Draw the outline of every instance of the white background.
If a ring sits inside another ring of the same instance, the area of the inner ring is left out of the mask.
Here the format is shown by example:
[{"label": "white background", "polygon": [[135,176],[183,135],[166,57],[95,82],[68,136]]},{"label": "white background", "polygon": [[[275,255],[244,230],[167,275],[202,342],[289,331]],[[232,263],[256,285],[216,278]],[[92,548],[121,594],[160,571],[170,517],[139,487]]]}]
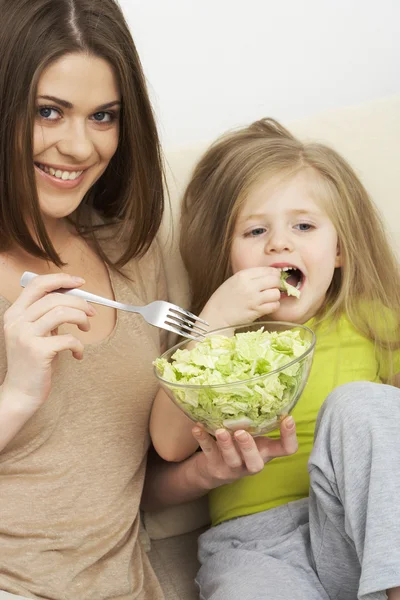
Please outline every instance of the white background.
[{"label": "white background", "polygon": [[353,105],[400,92],[400,0],[119,0],[129,24],[143,64],[164,145],[169,150],[208,142],[227,129],[264,116],[272,116],[286,122],[338,107]]}]

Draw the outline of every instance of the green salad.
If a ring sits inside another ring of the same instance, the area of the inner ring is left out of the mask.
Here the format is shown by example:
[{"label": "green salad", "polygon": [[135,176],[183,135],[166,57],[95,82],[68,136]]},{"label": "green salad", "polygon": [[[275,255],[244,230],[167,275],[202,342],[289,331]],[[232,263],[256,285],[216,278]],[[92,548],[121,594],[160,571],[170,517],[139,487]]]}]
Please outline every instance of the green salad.
[{"label": "green salad", "polygon": [[[296,329],[278,332],[265,331],[261,326],[260,330],[238,333],[230,337],[219,335],[210,336],[190,349],[179,349],[172,355],[171,362],[159,357],[154,363],[159,375],[166,381],[177,402],[194,420],[202,423],[212,430],[222,427],[234,429],[239,427],[257,431],[277,419],[294,397],[302,382],[303,367],[301,362],[296,362],[282,371],[250,381],[253,378],[267,374],[291,362],[306,351],[310,343],[302,339],[300,331]],[[174,384],[197,386],[193,388],[174,387]],[[223,384],[225,387],[209,387]]]},{"label": "green salad", "polygon": [[287,278],[291,275],[286,271],[281,271],[280,280],[281,278],[281,291],[286,292],[288,296],[295,296],[296,298],[300,298],[301,292],[295,287],[290,284],[286,282]]}]

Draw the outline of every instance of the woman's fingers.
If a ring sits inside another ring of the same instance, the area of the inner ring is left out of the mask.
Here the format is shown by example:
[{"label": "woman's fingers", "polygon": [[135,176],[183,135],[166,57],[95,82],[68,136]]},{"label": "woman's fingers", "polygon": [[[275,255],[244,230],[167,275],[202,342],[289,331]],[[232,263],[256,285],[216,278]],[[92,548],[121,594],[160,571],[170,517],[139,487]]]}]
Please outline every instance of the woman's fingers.
[{"label": "woman's fingers", "polygon": [[84,347],[83,343],[72,335],[68,334],[64,334],[62,335],[56,335],[46,338],[42,338],[39,343],[42,344],[44,353],[48,355],[53,354],[53,358],[60,352],[66,350],[70,350],[75,358],[79,360],[83,359]]},{"label": "woman's fingers", "polygon": [[232,437],[228,431],[224,429],[220,429],[215,432],[217,444],[221,455],[224,461],[230,468],[235,469],[242,467],[243,461],[233,441]]},{"label": "woman's fingers", "polygon": [[297,441],[294,420],[290,417],[286,417],[281,424],[281,438],[276,440],[265,437],[254,438],[248,433],[243,430],[236,431],[233,435],[225,429],[220,429],[215,432],[216,441],[198,424],[192,431],[202,451],[196,455],[197,464],[201,474],[211,489],[237,480],[244,476],[259,473],[264,467],[265,463],[276,457],[283,456],[294,453],[297,449]]},{"label": "woman's fingers", "polygon": [[25,310],[32,304],[49,293],[61,288],[68,289],[82,286],[85,282],[82,278],[63,273],[59,273],[57,274],[43,275],[35,277],[24,289],[13,305],[16,309]]},{"label": "woman's fingers", "polygon": [[296,428],[294,419],[290,415],[281,421],[280,428],[281,437],[280,438],[283,450],[285,451],[287,455],[295,453],[298,449],[298,442],[296,432]]},{"label": "woman's fingers", "polygon": [[97,313],[94,307],[85,300],[81,298],[60,293],[49,293],[38,300],[25,311],[25,320],[29,322],[33,322],[39,319],[52,309],[59,307],[67,307],[79,310],[89,316],[93,316]]},{"label": "woman's fingers", "polygon": [[239,449],[245,465],[249,473],[257,473],[263,469],[265,464],[262,456],[259,451],[254,438],[247,432],[241,430],[235,432],[234,437]]},{"label": "woman's fingers", "polygon": [[216,468],[220,468],[222,463],[231,470],[242,470],[244,466],[249,473],[258,473],[264,466],[264,462],[253,437],[245,431],[239,431],[235,432],[234,437],[225,429],[220,429],[216,431],[216,441],[200,427],[196,427],[193,432],[201,448],[206,455],[209,464]]},{"label": "woman's fingers", "polygon": [[208,461],[217,463],[220,456],[218,448],[215,442],[211,436],[200,426],[196,426],[192,431],[193,434],[199,445],[206,456]]},{"label": "woman's fingers", "polygon": [[89,316],[81,310],[76,309],[65,306],[57,306],[49,311],[34,323],[32,323],[34,334],[38,336],[46,336],[56,329],[60,326],[67,323],[77,325],[79,329],[86,332],[90,330]]},{"label": "woman's fingers", "polygon": [[298,448],[298,442],[297,440],[295,423],[291,415],[282,420],[280,427],[281,436],[277,439],[273,439],[266,437],[258,437],[256,440],[256,444],[265,463],[274,458],[294,454]]}]

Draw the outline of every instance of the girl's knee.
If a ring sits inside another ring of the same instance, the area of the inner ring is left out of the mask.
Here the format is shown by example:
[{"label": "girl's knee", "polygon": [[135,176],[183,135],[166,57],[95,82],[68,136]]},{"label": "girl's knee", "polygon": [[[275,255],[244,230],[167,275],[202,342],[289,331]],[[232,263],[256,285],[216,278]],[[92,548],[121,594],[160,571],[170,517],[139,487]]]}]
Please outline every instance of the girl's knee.
[{"label": "girl's knee", "polygon": [[324,403],[320,412],[319,419],[326,413],[333,413],[337,416],[348,419],[363,418],[372,418],[380,416],[389,416],[397,413],[400,414],[400,389],[385,384],[362,381],[343,384],[336,388],[329,394]]}]

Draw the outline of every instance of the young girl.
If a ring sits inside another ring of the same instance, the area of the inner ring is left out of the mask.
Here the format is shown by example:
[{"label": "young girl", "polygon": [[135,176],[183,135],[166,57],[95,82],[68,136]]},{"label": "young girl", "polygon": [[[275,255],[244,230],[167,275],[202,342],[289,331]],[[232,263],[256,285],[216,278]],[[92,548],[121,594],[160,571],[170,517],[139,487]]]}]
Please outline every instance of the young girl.
[{"label": "young girl", "polygon": [[[181,250],[191,283],[193,306],[215,328],[263,318],[305,323],[316,331],[317,339],[314,362],[307,386],[293,413],[299,446],[296,454],[292,444],[282,443],[272,462],[265,448],[267,438],[252,439],[243,431],[235,432],[233,440],[225,430],[217,431],[218,449],[197,426],[191,439],[193,424],[164,394],[158,394],[151,417],[151,436],[158,452],[164,459],[179,461],[194,452],[199,442],[203,449],[219,457],[220,474],[210,484],[210,511],[214,527],[200,537],[199,557],[202,564],[198,579],[202,599],[336,599],[345,600],[383,598],[400,599],[400,512],[398,499],[400,492],[398,425],[400,421],[400,392],[394,387],[382,383],[400,383],[400,271],[373,204],[350,166],[336,152],[321,144],[303,144],[276,122],[267,118],[222,138],[209,149],[196,168],[183,200]],[[280,269],[290,269],[288,282],[300,289],[300,299],[280,293]],[[242,443],[253,457],[250,464]],[[291,416],[285,425],[294,428]],[[240,477],[258,471],[253,477]]]}]

